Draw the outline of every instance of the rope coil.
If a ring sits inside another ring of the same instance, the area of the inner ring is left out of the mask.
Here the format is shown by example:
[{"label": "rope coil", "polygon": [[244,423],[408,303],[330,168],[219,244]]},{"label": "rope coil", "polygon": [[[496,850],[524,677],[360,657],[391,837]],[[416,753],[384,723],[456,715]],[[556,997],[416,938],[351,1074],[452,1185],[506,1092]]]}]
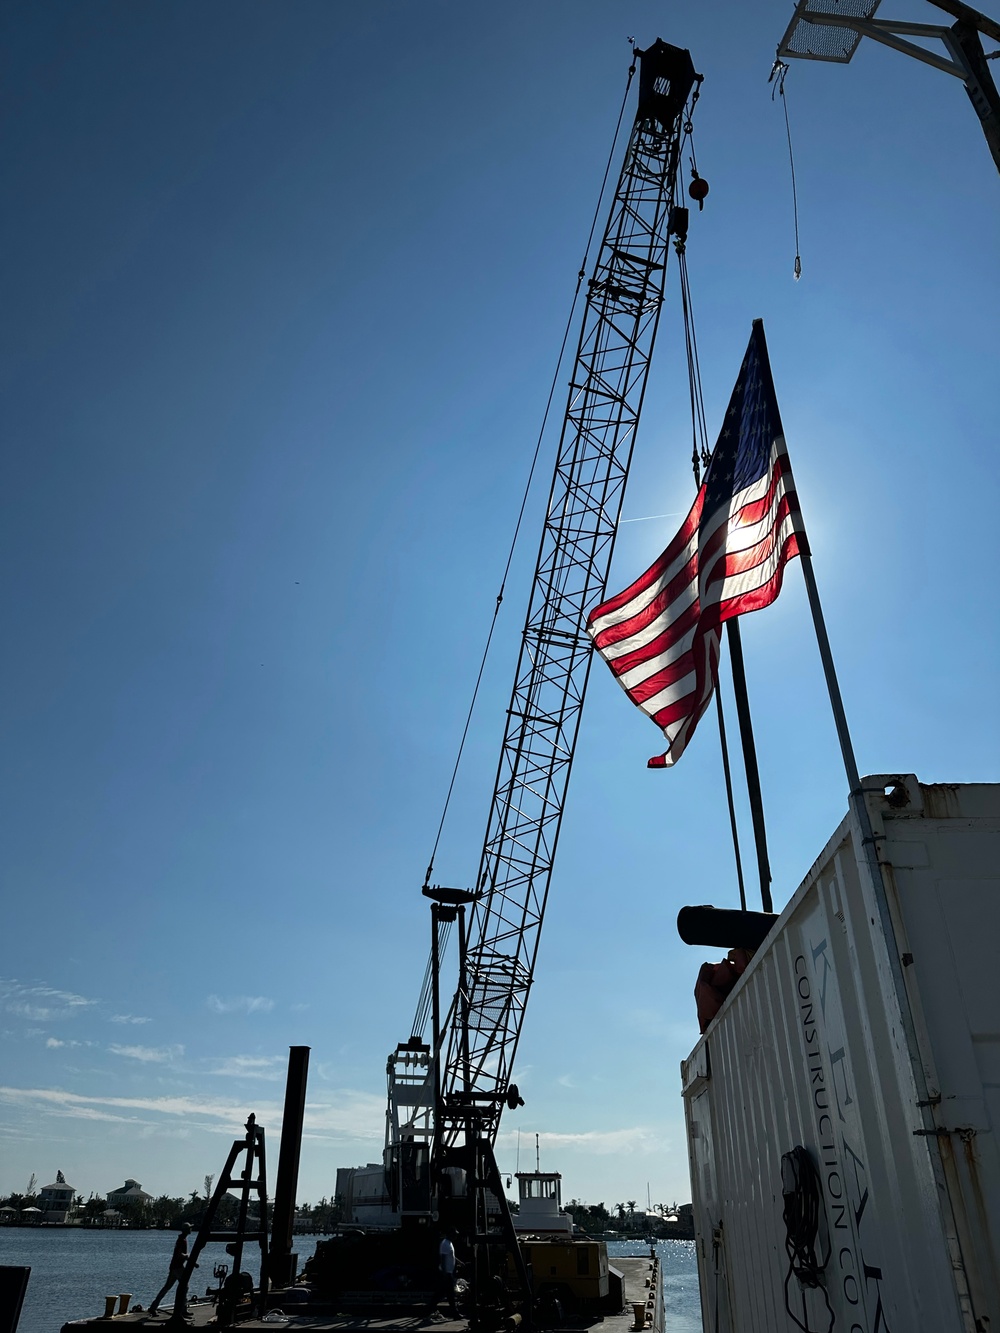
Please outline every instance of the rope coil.
[{"label": "rope coil", "polygon": [[[822,1199],[820,1176],[808,1150],[801,1146],[797,1146],[781,1158],[782,1193],[784,1201],[783,1220],[786,1230],[785,1248],[789,1259],[789,1266],[784,1285],[785,1307],[790,1318],[805,1333],[816,1333],[810,1328],[805,1303],[805,1289],[818,1289],[822,1292],[830,1322],[822,1333],[831,1333],[835,1322],[835,1316],[825,1288],[823,1274],[830,1256],[821,1261],[816,1253]],[[789,1287],[793,1275],[802,1286],[802,1321],[790,1308]]]}]

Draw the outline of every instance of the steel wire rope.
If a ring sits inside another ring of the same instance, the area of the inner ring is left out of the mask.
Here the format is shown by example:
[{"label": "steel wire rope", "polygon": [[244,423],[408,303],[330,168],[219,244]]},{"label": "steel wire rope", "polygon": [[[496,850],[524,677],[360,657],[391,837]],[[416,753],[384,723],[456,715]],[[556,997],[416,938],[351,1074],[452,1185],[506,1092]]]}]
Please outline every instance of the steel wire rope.
[{"label": "steel wire rope", "polygon": [[[696,75],[695,89],[686,108],[685,119],[683,129],[676,137],[674,145],[674,152],[670,160],[679,163],[683,153],[683,146],[686,137],[690,141],[691,129],[691,117],[700,94],[700,88],[701,76]],[[594,356],[608,354],[607,340],[610,336],[609,327],[615,327],[613,318],[609,315],[604,326],[597,331],[605,340],[604,344],[594,343]],[[641,324],[651,316],[640,308],[636,310],[635,319],[637,326]],[[561,595],[564,591],[568,571],[562,570],[562,583],[554,585],[556,589]],[[676,196],[676,172],[674,170],[670,203],[674,203]],[[620,426],[624,408],[619,403],[615,425]],[[654,323],[658,323],[660,305],[653,317]],[[596,214],[591,230],[592,239],[596,220]],[[629,72],[630,79],[635,69],[634,63]],[[664,170],[668,172],[673,169],[668,165]],[[634,38],[629,38],[630,43],[634,46]],[[637,420],[633,425],[633,434],[637,425]],[[606,168],[605,177],[605,185],[608,173]],[[607,486],[602,500],[606,498]],[[618,120],[620,128],[621,112]],[[618,231],[620,236],[621,224]],[[618,131],[616,128],[616,139]]]},{"label": "steel wire rope", "polygon": [[[672,174],[674,189],[676,188],[676,174],[683,137],[681,133],[669,135],[668,154],[668,166],[664,169]],[[637,310],[635,317],[637,324],[645,319],[652,324],[652,341],[654,342],[663,304],[662,299],[657,299],[654,309],[647,311],[644,316],[642,309]],[[551,585],[553,593],[560,594],[564,593],[568,570],[556,571],[556,576]],[[634,445],[634,430],[640,416],[645,395],[645,384],[644,382],[634,414],[635,418],[632,428]],[[531,955],[531,962],[528,969],[529,981],[534,967],[534,959],[537,953],[538,941],[536,936]],[[623,406],[619,404],[615,420],[607,424],[620,427],[622,418]],[[688,108],[688,121],[699,94],[701,80]],[[518,741],[518,748],[513,761],[515,765],[519,760],[524,742],[523,734]],[[540,914],[543,910],[548,890],[547,884],[540,903],[536,903],[536,909]],[[610,548],[608,557],[609,563],[613,555],[617,529],[611,535]],[[477,1068],[477,1077],[485,1066],[485,1057],[488,1052],[484,1050],[480,1055],[480,1063]],[[521,908],[521,925],[523,931],[523,924],[527,915],[527,902]],[[597,352],[608,350],[598,342],[594,344]],[[607,495],[608,483],[606,483],[602,500],[602,505]],[[606,327],[600,331],[605,338],[609,335]],[[535,696],[532,692],[528,697],[529,703],[533,702]],[[541,687],[537,681],[533,684],[533,691]],[[508,1068],[513,1059],[513,1052],[508,1059]],[[580,444],[578,439],[574,449],[579,450]],[[507,932],[517,934],[517,930]],[[574,460],[578,456],[574,452]]]},{"label": "steel wire rope", "polygon": [[[417,1006],[411,1030],[411,1039],[421,1039],[429,1017],[432,1002],[433,964],[433,950],[428,956]],[[439,957],[443,955],[448,945],[451,936],[452,922],[441,922],[438,926],[439,933],[438,940]]]},{"label": "steel wire rope", "polygon": [[[554,570],[551,585],[551,590],[554,596],[559,597],[564,595],[570,572],[568,566],[559,566]],[[606,341],[594,343],[593,353],[595,357],[601,354],[607,354],[608,350],[606,340],[610,337],[610,330],[605,324],[597,330],[599,337]],[[691,115],[700,94],[700,80],[686,110],[685,127],[688,139],[690,137]],[[641,306],[635,311],[634,318],[638,326],[646,319],[652,318],[654,323],[658,323],[661,303],[657,302],[656,313],[651,316],[648,311],[644,312]],[[686,135],[682,133],[677,136],[671,160],[678,163],[682,155],[682,146]],[[536,681],[528,698],[529,705],[533,705],[535,701],[535,694],[541,687],[541,682]],[[559,516],[560,526],[569,516],[566,507],[569,499],[564,499],[563,508]],[[614,425],[620,429],[623,412],[623,405],[619,404],[615,421]],[[676,173],[675,171],[670,203],[676,198]],[[521,926],[522,930],[528,907],[527,902],[522,909],[521,916]],[[609,482],[606,482],[601,500],[602,506],[606,499]],[[596,228],[596,214],[591,230],[591,239]],[[543,904],[535,903],[535,911],[542,911]],[[610,166],[610,160],[605,173],[605,187]],[[581,447],[577,440],[576,451]],[[619,114],[619,128],[622,114]],[[616,127],[616,139],[619,131]],[[633,432],[637,423],[633,423]],[[575,462],[577,454],[573,453]],[[630,69],[630,78],[633,71]],[[669,165],[665,170],[670,170]],[[612,550],[614,544],[612,538]]]},{"label": "steel wire rope", "polygon": [[[675,244],[678,260],[690,400],[692,417],[692,436],[693,442],[692,465],[697,488],[701,487],[701,467],[708,465],[711,455],[708,446],[707,425],[690,283],[686,258],[686,237],[676,237]],[[741,908],[745,912],[747,905],[724,713],[720,685],[717,679],[715,692],[724,777]],[[693,173],[697,173],[689,119],[686,128],[687,138],[691,148]]]},{"label": "steel wire rope", "polygon": [[[530,465],[502,577],[457,752],[424,881],[424,888],[429,887],[435,861],[490,649],[523,521],[565,353],[603,202],[632,82],[637,68],[634,41],[630,39],[633,51],[624,92],[609,153],[582,260],[577,274],[575,288]],[[430,1004],[431,974],[432,963],[428,958],[414,1021],[413,1036],[423,1036]]]},{"label": "steel wire rope", "polygon": [[[601,211],[601,207],[606,193],[608,180],[615,153],[632,80],[636,71],[634,38],[629,37],[629,42],[633,49],[633,58],[628,71],[626,87],[619,113],[613,138],[589,232],[584,255],[577,277],[577,281],[570,312],[564,332],[555,374],[550,389],[543,418],[542,426],[536,446],[528,481],[528,488],[531,483],[538,457],[539,449],[558,379],[581,285],[586,273],[586,267]],[[494,617],[495,621],[513,554],[513,542],[512,544]],[[527,498],[527,486],[515,530],[515,542],[519,531]],[[561,594],[564,590],[566,573],[563,569],[562,576],[564,581],[562,585],[553,583],[553,590]],[[535,700],[534,695],[529,695],[529,703],[533,704]],[[566,517],[564,508],[562,517]]]},{"label": "steel wire rope", "polygon": [[692,421],[692,465],[697,488],[701,486],[701,466],[707,466],[710,457],[701,376],[690,284],[686,260],[686,249],[681,245],[678,250],[680,286],[688,373],[688,382]]},{"label": "steel wire rope", "polygon": [[[683,136],[679,133],[668,135],[668,151],[669,163],[666,169],[671,173],[673,192],[676,188],[676,171],[680,156],[680,147]],[[655,341],[656,330],[662,309],[662,299],[657,299],[653,308],[646,310],[644,315],[641,309],[637,311],[635,317],[637,321],[647,321],[652,327],[651,341]],[[553,594],[560,594],[564,591],[567,574],[567,570],[555,570],[555,578],[550,581]],[[641,413],[645,392],[644,382],[635,411],[632,432]],[[534,959],[537,952],[538,942],[536,937],[531,953],[531,962],[528,969],[529,983],[534,966]],[[607,426],[621,427],[622,408],[620,404],[614,421],[605,422]],[[540,915],[544,908],[547,891],[547,884],[539,903],[536,899],[536,909]],[[485,1060],[488,1050],[479,1052],[480,1062],[477,1068],[477,1075],[485,1066]],[[517,751],[513,761],[516,765],[522,750],[524,739],[523,735],[519,738]],[[611,535],[608,559],[612,559],[617,529]],[[697,100],[699,88],[692,99],[688,111],[689,117]],[[521,908],[522,929],[527,913],[527,902]],[[602,347],[599,341],[595,346],[595,352],[607,352],[607,347]],[[608,484],[606,482],[601,503],[606,501]],[[507,1068],[513,1061],[513,1052],[506,1060]],[[604,337],[608,337],[608,329],[604,328],[599,331]],[[491,911],[492,895],[487,906],[487,912]],[[538,682],[534,682],[532,687],[533,691],[539,688]],[[508,934],[518,934],[515,930],[508,930]],[[573,449],[579,450],[579,439]],[[534,697],[533,692],[529,697],[529,703]],[[488,871],[484,871],[483,884]],[[512,962],[516,967],[516,960],[507,960]],[[696,76],[700,87],[700,77]],[[574,452],[574,460],[579,456]],[[672,191],[671,199],[676,196]],[[648,175],[647,180],[654,179]],[[522,997],[521,1008],[524,1002]]]},{"label": "steel wire rope", "polygon": [[772,90],[772,102],[776,94],[780,96],[783,109],[790,168],[793,210],[793,218],[795,245],[796,250],[793,270],[795,281],[801,278],[801,268],[796,181],[787,99],[785,91],[785,81],[789,66],[778,58],[773,65],[768,83],[774,83]]},{"label": "steel wire rope", "polygon": [[[673,185],[671,197],[671,203],[676,196],[676,165],[681,159],[681,149],[684,139],[683,133],[679,133],[674,140],[672,148],[668,150],[667,164],[663,170],[673,173]],[[644,311],[641,305],[636,311],[634,317],[637,327],[647,320],[651,320],[654,327],[654,341],[656,328],[662,309],[662,300],[657,300],[654,312]],[[567,566],[554,571],[555,576],[552,585],[553,593],[559,596],[564,594],[569,572]],[[685,126],[690,126],[690,118],[700,93],[700,81],[687,108]],[[624,409],[623,404],[619,403],[613,424],[616,429],[620,428]],[[643,388],[632,427],[633,439],[645,392]],[[593,354],[607,353],[608,349],[606,343],[596,342]],[[610,337],[610,329],[605,325],[598,329],[599,336],[606,340]],[[605,503],[610,482],[606,482],[601,499],[601,505]],[[544,911],[544,901],[547,894],[547,888],[540,905],[536,902],[536,912]],[[527,912],[527,904],[524,904],[521,915],[522,919],[521,923],[522,929]],[[613,553],[617,532],[612,534],[611,549]],[[540,684],[535,682],[534,690],[540,689]],[[565,509],[560,519],[566,519]],[[580,444],[577,440],[576,448],[580,449]],[[533,702],[533,694],[528,701]],[[537,950],[537,940],[534,949]]]}]

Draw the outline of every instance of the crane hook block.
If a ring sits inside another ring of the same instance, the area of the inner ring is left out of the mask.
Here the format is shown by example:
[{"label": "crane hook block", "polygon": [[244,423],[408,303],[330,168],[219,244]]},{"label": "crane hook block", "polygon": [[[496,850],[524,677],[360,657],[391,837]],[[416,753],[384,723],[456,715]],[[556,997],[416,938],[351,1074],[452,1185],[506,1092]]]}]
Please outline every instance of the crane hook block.
[{"label": "crane hook block", "polygon": [[688,192],[691,198],[698,202],[699,210],[703,209],[704,201],[709,192],[709,184],[705,179],[699,176],[695,175],[688,187]]}]

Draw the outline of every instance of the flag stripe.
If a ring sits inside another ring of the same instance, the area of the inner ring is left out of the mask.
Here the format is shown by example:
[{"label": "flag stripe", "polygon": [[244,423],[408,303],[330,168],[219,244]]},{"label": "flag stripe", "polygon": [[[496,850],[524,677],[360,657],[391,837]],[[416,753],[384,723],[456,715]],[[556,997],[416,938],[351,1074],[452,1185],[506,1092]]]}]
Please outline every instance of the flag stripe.
[{"label": "flag stripe", "polygon": [[597,619],[610,615],[640,596],[642,592],[660,579],[663,573],[677,557],[697,536],[704,495],[701,489],[681,528],[671,543],[653,565],[632,584],[621,593],[607,601],[590,613],[588,620],[588,631],[594,635]]},{"label": "flag stripe", "polygon": [[[643,646],[642,631],[651,631],[644,642],[651,642],[659,632],[658,622],[665,617],[668,624],[677,615],[677,603],[689,601],[688,590],[696,585],[698,566],[697,551],[693,551],[680,571],[663,586],[657,589],[646,605],[593,636],[595,644],[602,651],[626,640],[635,640],[635,646]],[[631,612],[633,603],[629,602],[623,610]],[[672,564],[666,573],[673,570]]]},{"label": "flag stripe", "polygon": [[664,629],[646,649],[637,650],[610,661],[609,665],[627,689],[650,674],[668,666],[690,651],[693,634],[697,624],[699,611],[698,602],[693,602],[675,624],[677,628]]}]

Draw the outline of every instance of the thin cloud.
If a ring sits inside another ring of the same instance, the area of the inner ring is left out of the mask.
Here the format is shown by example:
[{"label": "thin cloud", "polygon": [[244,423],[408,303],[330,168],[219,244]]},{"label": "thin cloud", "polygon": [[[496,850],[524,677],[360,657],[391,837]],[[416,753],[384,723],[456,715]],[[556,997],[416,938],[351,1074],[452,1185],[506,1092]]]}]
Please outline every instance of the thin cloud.
[{"label": "thin cloud", "polygon": [[124,1025],[142,1025],[152,1021],[149,1017],[125,1013],[106,1013],[110,1005],[104,1000],[88,997],[42,983],[25,983],[12,978],[0,978],[0,1005],[5,1011],[33,1021],[50,1021],[75,1017],[87,1010],[103,1010],[107,1021]]},{"label": "thin cloud", "polygon": [[[0,1101],[37,1115],[41,1113],[87,1120],[103,1120],[141,1124],[163,1124],[162,1120],[148,1121],[145,1116],[182,1118],[188,1130],[200,1128],[217,1132],[240,1130],[246,1117],[245,1102],[176,1095],[153,1097],[86,1096],[58,1089],[22,1089],[0,1085]],[[338,1143],[361,1140],[381,1142],[384,1107],[383,1097],[353,1090],[337,1091],[332,1103],[308,1103],[305,1112],[305,1132],[310,1139]],[[273,1132],[280,1128],[282,1104],[276,1101],[258,1101],[255,1108],[259,1122]]]},{"label": "thin cloud", "polygon": [[232,1077],[256,1078],[275,1081],[280,1079],[284,1062],[280,1057],[231,1056],[220,1058],[206,1072],[211,1074]]},{"label": "thin cloud", "polygon": [[168,1063],[183,1055],[185,1048],[181,1045],[176,1045],[155,1048],[138,1045],[125,1045],[111,1044],[108,1048],[109,1052],[113,1054],[145,1063]]},{"label": "thin cloud", "polygon": [[48,1022],[58,1019],[75,1017],[83,1010],[98,1005],[99,1001],[43,984],[26,984],[13,979],[0,979],[0,1001],[7,1012],[35,1022]]},{"label": "thin cloud", "polygon": [[6,1004],[6,1012],[36,1022],[43,1022],[48,1021],[57,1016],[57,1012],[48,1007],[33,1005],[19,1000]]},{"label": "thin cloud", "polygon": [[84,1106],[66,1107],[55,1106],[48,1108],[50,1113],[58,1117],[96,1122],[107,1123],[141,1125],[145,1122],[138,1116],[118,1115],[100,1108]]},{"label": "thin cloud", "polygon": [[45,1043],[46,1047],[50,1049],[54,1049],[72,1047],[79,1047],[90,1043],[85,1043],[75,1040],[64,1040],[49,1036]]},{"label": "thin cloud", "polygon": [[[606,1131],[590,1131],[579,1133],[543,1132],[538,1135],[541,1147],[574,1149],[596,1155],[626,1154],[663,1147],[663,1135],[648,1126],[632,1126]],[[516,1141],[516,1132],[510,1131],[500,1136],[505,1146],[512,1147]]]},{"label": "thin cloud", "polygon": [[212,993],[206,1000],[207,1007],[215,1013],[220,1014],[242,1013],[251,1014],[259,1012],[270,1012],[274,1007],[275,1001],[269,997],[261,996],[241,996],[221,997]]}]

